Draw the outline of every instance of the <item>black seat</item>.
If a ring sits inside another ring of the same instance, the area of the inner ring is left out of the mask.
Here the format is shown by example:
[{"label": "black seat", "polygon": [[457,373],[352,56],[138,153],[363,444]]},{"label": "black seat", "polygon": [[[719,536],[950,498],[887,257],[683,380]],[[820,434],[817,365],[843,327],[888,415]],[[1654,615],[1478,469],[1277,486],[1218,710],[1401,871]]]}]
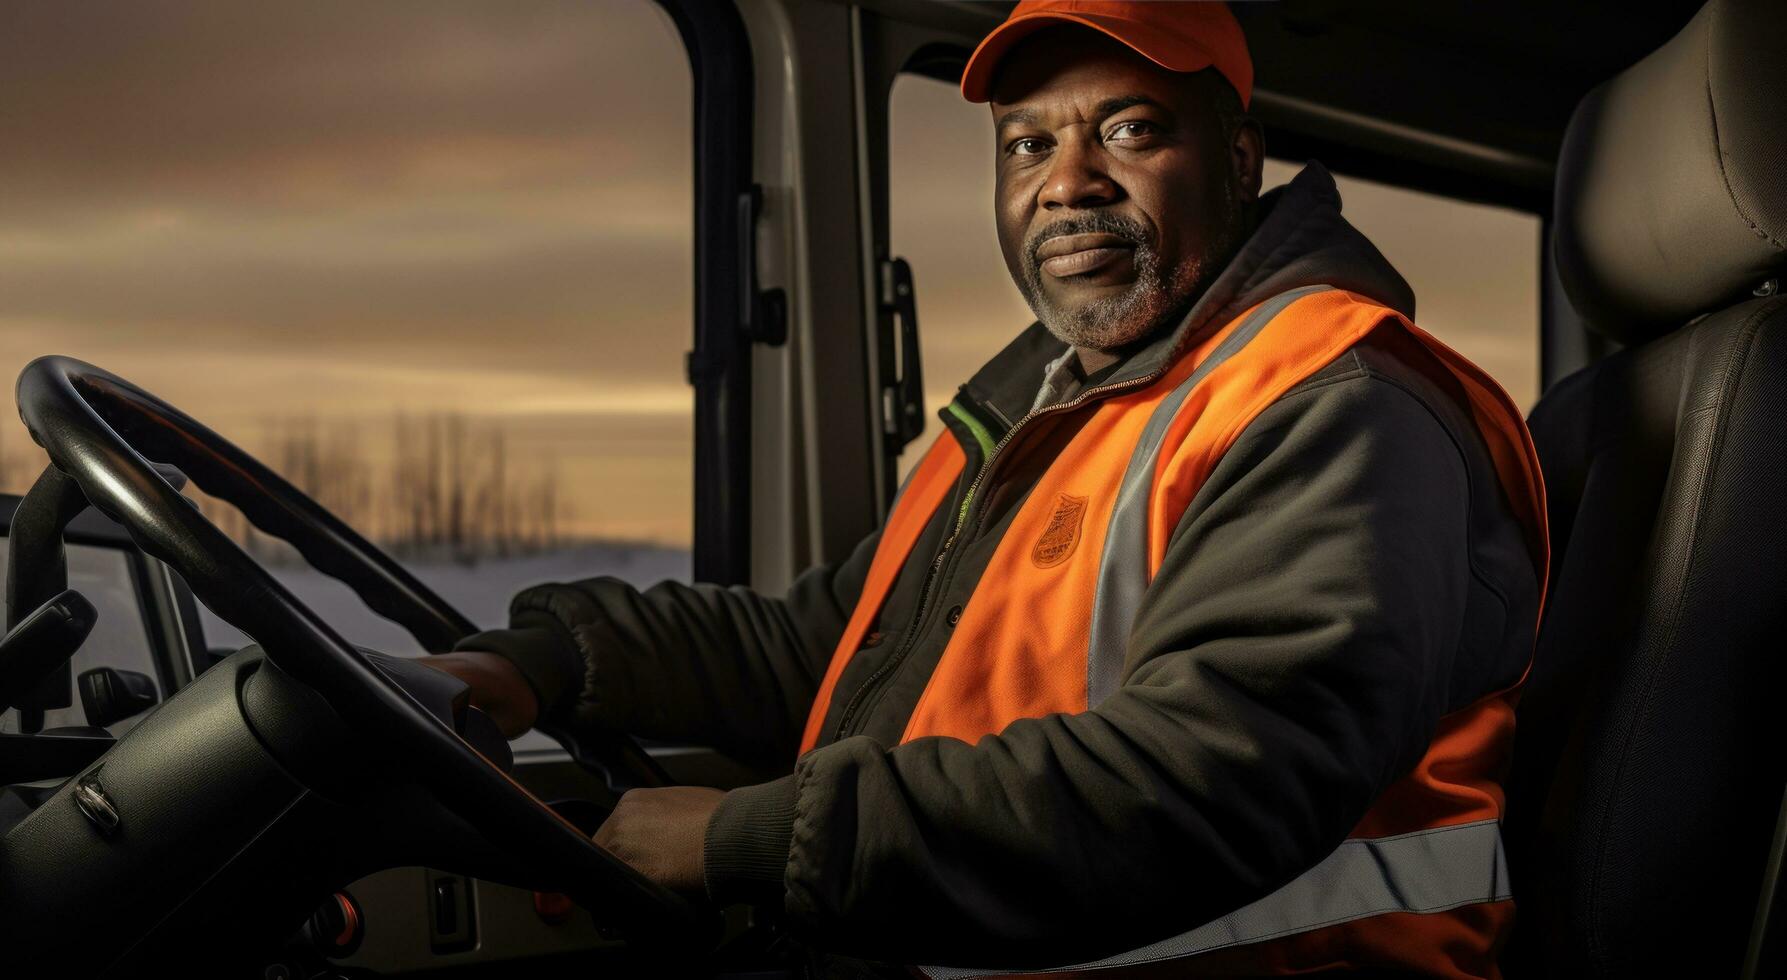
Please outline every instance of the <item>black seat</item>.
[{"label": "black seat", "polygon": [[[1787,787],[1787,383],[1787,58],[1787,4],[1776,0],[1712,0],[1672,42],[1584,98],[1572,119],[1559,165],[1553,243],[1560,278],[1584,322],[1627,348],[1552,387],[1530,418],[1548,485],[1553,554],[1548,608],[1518,722],[1506,831],[1518,920],[1505,963],[1509,977],[1737,976],[1743,968]],[[1784,951],[1772,945],[1765,955],[1780,970]]]}]

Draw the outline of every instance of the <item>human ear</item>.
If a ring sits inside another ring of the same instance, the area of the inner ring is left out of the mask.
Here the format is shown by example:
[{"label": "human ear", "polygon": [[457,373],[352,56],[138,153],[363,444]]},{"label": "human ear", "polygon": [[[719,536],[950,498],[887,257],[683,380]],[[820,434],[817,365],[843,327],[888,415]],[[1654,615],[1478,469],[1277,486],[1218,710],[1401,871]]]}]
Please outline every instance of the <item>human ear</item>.
[{"label": "human ear", "polygon": [[1257,121],[1248,116],[1238,125],[1231,139],[1229,149],[1229,158],[1242,203],[1251,204],[1258,200],[1263,180],[1264,144],[1263,129]]}]

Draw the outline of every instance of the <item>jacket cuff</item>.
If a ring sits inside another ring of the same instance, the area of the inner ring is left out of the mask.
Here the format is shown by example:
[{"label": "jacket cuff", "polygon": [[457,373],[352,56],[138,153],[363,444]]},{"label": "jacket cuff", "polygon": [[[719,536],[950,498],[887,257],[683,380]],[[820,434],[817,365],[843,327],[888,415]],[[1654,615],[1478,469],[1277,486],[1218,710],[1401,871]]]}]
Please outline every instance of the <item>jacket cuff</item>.
[{"label": "jacket cuff", "polygon": [[781,906],[784,892],[784,879],[790,855],[796,799],[795,777],[791,775],[770,782],[729,791],[711,817],[704,836],[704,874],[707,893],[714,903],[721,906],[741,903]]},{"label": "jacket cuff", "polygon": [[525,613],[514,618],[511,628],[488,630],[470,635],[457,642],[452,649],[491,652],[503,657],[516,666],[536,696],[541,720],[555,717],[581,688],[584,678],[583,660],[568,630],[551,617],[536,613]]}]

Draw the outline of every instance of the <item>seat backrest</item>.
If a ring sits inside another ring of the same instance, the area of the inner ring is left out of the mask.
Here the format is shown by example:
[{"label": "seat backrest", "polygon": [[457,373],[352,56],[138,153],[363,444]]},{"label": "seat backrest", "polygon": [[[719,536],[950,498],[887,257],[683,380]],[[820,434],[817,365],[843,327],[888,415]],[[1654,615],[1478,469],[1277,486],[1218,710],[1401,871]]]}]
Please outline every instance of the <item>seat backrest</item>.
[{"label": "seat backrest", "polygon": [[1734,976],[1743,963],[1787,780],[1787,370],[1787,152],[1787,4],[1774,0],[1711,0],[1674,40],[1586,97],[1572,119],[1559,165],[1553,242],[1560,278],[1585,322],[1628,347],[1552,387],[1530,418],[1548,488],[1554,559],[1548,607],[1518,720],[1506,829],[1519,921],[1505,961],[1508,976]]}]

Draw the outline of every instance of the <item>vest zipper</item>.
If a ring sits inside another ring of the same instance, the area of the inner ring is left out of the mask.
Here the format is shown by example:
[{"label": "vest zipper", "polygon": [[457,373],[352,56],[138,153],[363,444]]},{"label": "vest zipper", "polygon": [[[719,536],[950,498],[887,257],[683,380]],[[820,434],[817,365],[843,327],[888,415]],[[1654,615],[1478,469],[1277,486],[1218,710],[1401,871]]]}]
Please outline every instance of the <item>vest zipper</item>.
[{"label": "vest zipper", "polygon": [[[981,486],[1016,435],[1031,420],[1049,413],[1077,408],[1093,397],[1120,390],[1143,387],[1163,377],[1177,358],[1172,358],[1147,376],[1097,386],[1083,390],[1071,400],[1031,410],[1011,426],[983,459],[982,463],[966,492],[952,529],[931,565],[921,589],[912,628],[907,631],[900,645],[880,667],[876,669],[852,695],[842,711],[831,741],[836,742],[848,736],[851,724],[866,701],[896,670],[928,627],[931,613],[929,605],[933,590],[972,512],[977,530],[981,513],[976,507]],[[964,419],[978,439],[983,434]],[[954,415],[955,402],[949,406]]]}]

